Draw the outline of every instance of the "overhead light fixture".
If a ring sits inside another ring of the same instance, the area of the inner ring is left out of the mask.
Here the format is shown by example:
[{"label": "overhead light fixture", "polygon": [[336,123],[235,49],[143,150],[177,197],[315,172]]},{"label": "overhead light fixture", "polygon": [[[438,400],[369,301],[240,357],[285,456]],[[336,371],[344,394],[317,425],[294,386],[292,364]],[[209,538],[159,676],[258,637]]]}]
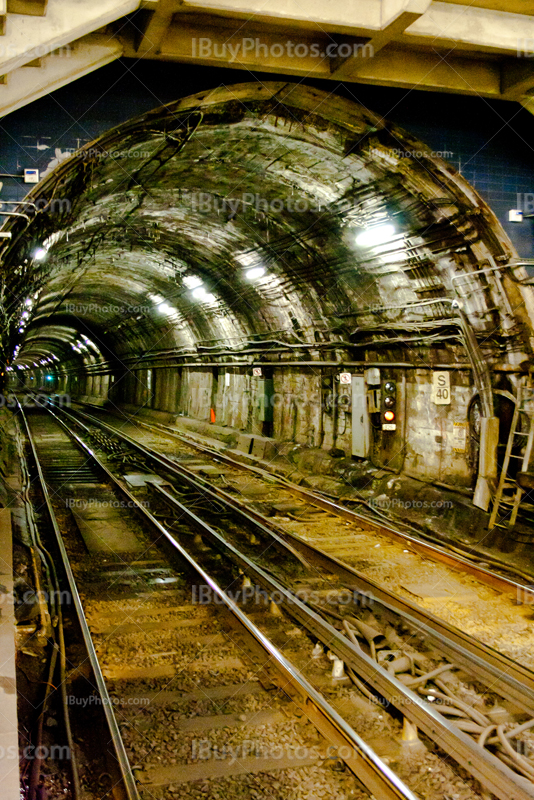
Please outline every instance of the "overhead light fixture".
[{"label": "overhead light fixture", "polygon": [[192,296],[196,299],[207,303],[215,301],[215,296],[207,292],[204,286],[199,286],[192,291]]},{"label": "overhead light fixture", "polygon": [[198,276],[192,275],[188,275],[183,278],[184,284],[190,289],[195,289],[203,285],[203,281]]},{"label": "overhead light fixture", "polygon": [[395,234],[395,227],[391,224],[384,224],[367,229],[358,235],[356,239],[356,245],[363,247],[370,247],[382,244],[392,238]]},{"label": "overhead light fixture", "polygon": [[38,247],[33,253],[33,259],[39,261],[41,261],[45,259],[47,255],[47,251],[46,249],[42,247]]},{"label": "overhead light fixture", "polygon": [[162,303],[157,306],[158,311],[168,316],[173,314],[175,313],[175,309],[174,309],[166,303]]},{"label": "overhead light fixture", "polygon": [[262,267],[253,267],[246,272],[245,275],[248,280],[255,280],[260,278],[265,275],[265,269]]}]

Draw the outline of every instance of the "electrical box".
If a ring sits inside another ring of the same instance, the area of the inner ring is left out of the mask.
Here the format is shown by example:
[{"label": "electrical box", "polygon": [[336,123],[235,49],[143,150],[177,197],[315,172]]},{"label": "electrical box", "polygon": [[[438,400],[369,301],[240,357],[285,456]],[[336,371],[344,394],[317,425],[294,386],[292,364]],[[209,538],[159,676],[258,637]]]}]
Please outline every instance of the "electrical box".
[{"label": "electrical box", "polygon": [[367,404],[367,391],[364,376],[353,375],[352,381],[352,455],[362,458],[367,458],[369,452],[370,442],[370,433],[369,414]]},{"label": "electrical box", "polygon": [[375,413],[380,412],[380,399],[381,393],[379,388],[377,389],[367,389],[368,413]]},{"label": "electrical box", "polygon": [[368,386],[376,386],[380,385],[380,370],[377,366],[372,368],[368,368],[364,373],[365,381]]},{"label": "electrical box", "polygon": [[24,183],[39,183],[39,169],[28,169],[24,168]]}]

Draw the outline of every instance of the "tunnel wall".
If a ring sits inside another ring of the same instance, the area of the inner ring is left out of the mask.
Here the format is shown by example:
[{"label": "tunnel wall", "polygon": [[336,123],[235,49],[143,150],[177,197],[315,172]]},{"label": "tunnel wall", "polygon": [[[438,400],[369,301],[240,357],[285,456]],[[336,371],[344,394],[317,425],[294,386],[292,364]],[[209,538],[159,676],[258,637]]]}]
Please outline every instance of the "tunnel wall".
[{"label": "tunnel wall", "polygon": [[[101,405],[108,401],[108,407],[133,411],[143,408],[145,412],[165,412],[170,423],[181,416],[202,423],[215,423],[214,432],[221,428],[228,428],[229,441],[237,441],[232,432],[244,432],[273,439],[278,453],[285,455],[292,445],[341,451],[338,455],[352,456],[352,404],[332,403],[330,387],[321,386],[324,378],[331,378],[338,394],[343,393],[351,399],[351,386],[341,386],[336,380],[340,367],[273,367],[273,394],[265,395],[262,380],[254,377],[250,368],[219,367],[215,391],[213,367],[184,367],[137,370],[117,375],[108,393],[110,376],[85,376],[68,382],[64,390],[74,398]],[[469,418],[470,406],[476,395],[469,370],[450,370],[451,404],[437,406],[431,401],[432,371],[427,369],[388,368],[383,371],[400,386],[405,380],[405,396],[397,411],[398,431],[393,437],[371,427],[368,457],[374,466],[400,472],[422,480],[433,480],[461,487],[470,487],[476,474],[476,433]],[[263,405],[272,408],[272,426],[265,427]],[[352,368],[351,374],[364,376],[364,369]]]}]

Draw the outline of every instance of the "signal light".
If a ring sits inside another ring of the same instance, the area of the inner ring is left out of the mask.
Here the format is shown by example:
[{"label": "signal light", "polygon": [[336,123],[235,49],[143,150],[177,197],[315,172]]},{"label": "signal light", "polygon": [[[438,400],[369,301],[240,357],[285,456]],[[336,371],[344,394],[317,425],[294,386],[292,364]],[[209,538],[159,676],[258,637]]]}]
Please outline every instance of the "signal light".
[{"label": "signal light", "polygon": [[397,398],[395,381],[388,380],[383,384],[382,401],[382,430],[389,431],[395,431],[397,426],[395,421],[396,415],[395,411]]}]

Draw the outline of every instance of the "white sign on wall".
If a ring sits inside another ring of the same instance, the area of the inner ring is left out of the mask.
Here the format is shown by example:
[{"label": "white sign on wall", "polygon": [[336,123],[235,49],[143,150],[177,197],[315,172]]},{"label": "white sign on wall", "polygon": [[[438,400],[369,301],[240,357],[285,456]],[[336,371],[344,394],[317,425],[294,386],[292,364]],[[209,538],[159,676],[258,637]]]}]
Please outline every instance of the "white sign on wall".
[{"label": "white sign on wall", "polygon": [[466,451],[467,441],[467,423],[462,423],[454,422],[453,427],[453,438],[452,443],[453,447],[453,451],[459,453],[463,453]]},{"label": "white sign on wall", "polygon": [[252,373],[253,375],[253,377],[261,377],[262,375],[262,368],[260,367],[253,367]]},{"label": "white sign on wall", "polygon": [[441,371],[432,373],[432,392],[431,399],[435,404],[440,405],[451,404],[450,376],[449,372]]},{"label": "white sign on wall", "polygon": [[345,385],[351,385],[352,381],[352,376],[350,372],[343,372],[339,374],[340,384]]}]

